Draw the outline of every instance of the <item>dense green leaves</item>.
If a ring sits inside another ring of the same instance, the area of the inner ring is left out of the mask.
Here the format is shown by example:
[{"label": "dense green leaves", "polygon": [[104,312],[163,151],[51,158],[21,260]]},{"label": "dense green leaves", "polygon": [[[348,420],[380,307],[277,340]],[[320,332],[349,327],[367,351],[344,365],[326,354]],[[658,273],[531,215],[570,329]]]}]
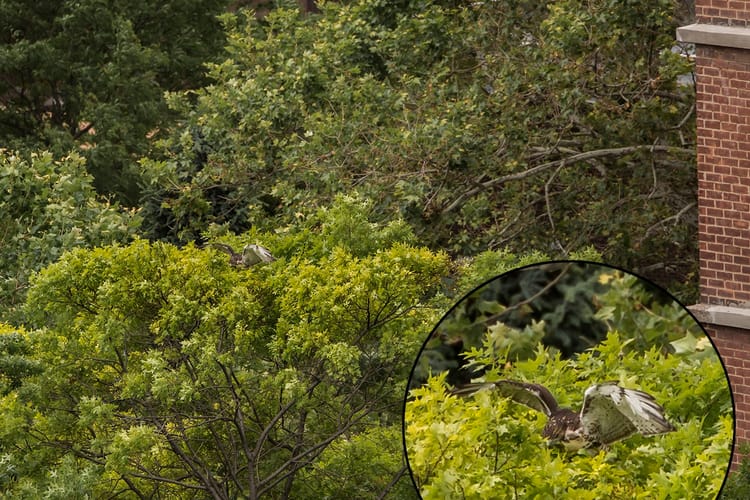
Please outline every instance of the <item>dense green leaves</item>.
[{"label": "dense green leaves", "polygon": [[86,173],[84,161],[77,153],[57,160],[50,153],[34,154],[28,161],[18,153],[0,150],[0,225],[3,229],[0,240],[0,317],[8,318],[24,299],[30,274],[57,259],[67,250],[125,241],[131,238],[140,220],[134,213],[125,211],[97,197],[92,185],[92,177]]},{"label": "dense green leaves", "polygon": [[[748,470],[750,463],[746,458],[742,460],[739,468],[732,474],[728,478],[726,483],[722,489],[720,499],[727,500],[741,499],[750,495],[750,471]],[[748,445],[741,444],[738,451],[747,457]]]},{"label": "dense green leaves", "polygon": [[[193,239],[211,223],[227,224],[238,233],[255,224],[265,228],[328,204],[334,192],[356,190],[373,200],[375,210],[383,219],[399,214],[411,225],[420,241],[464,255],[507,244],[513,249],[544,248],[561,254],[593,244],[613,263],[664,270],[670,279],[685,280],[692,261],[695,186],[691,143],[692,88],[677,83],[677,77],[691,71],[686,59],[673,52],[674,26],[672,2],[557,2],[547,5],[530,2],[478,2],[468,5],[445,2],[402,2],[384,7],[380,1],[326,4],[321,15],[302,17],[294,10],[277,9],[260,22],[249,16],[224,16],[229,38],[228,59],[209,70],[214,84],[199,91],[171,96],[172,108],[186,114],[186,121],[165,143],[160,156],[144,161],[146,228],[152,236],[179,241]],[[654,255],[678,255],[668,268]]]},{"label": "dense green leaves", "polygon": [[[724,369],[708,338],[689,313],[660,289],[619,270],[591,263],[557,263],[534,265],[502,275],[468,294],[444,317],[420,357],[412,376],[427,383],[422,387],[412,381],[411,399],[406,403],[405,432],[408,457],[418,487],[425,498],[466,497],[489,498],[523,497],[598,498],[609,495],[621,498],[714,497],[720,488],[729,462],[733,436],[733,406]],[[658,438],[632,437],[599,453],[570,453],[547,447],[540,434],[546,416],[486,390],[462,399],[447,393],[448,389],[473,380],[513,379],[545,384],[562,405],[580,410],[585,389],[595,383],[614,380],[622,386],[645,390],[661,403],[677,431]],[[565,330],[571,341],[596,342],[587,351],[566,352],[548,338]],[[457,337],[464,351],[454,366],[434,362]],[[607,333],[601,344],[590,330],[593,322],[606,326]],[[579,321],[580,331],[562,319],[569,316],[568,321]]]},{"label": "dense green leaves", "polygon": [[[562,254],[664,270],[664,281],[685,283],[693,257],[692,88],[676,84],[691,68],[673,49],[672,2],[468,2],[431,0],[327,2],[315,15],[302,15],[293,1],[278,1],[262,20],[241,5],[217,0],[108,3],[85,0],[56,2],[5,1],[0,6],[0,137],[8,148],[0,159],[0,318],[0,382],[0,492],[13,498],[150,497],[282,498],[413,497],[400,451],[400,411],[409,368],[429,331],[454,300],[484,280],[513,267]],[[701,364],[708,357],[699,337],[660,335],[665,325],[604,308],[598,318],[613,330],[636,332],[628,346],[656,343]],[[239,270],[207,242],[268,245],[278,261]],[[129,212],[94,195],[92,173],[98,188],[136,207]],[[662,488],[681,479],[675,467],[658,476]],[[537,339],[545,324],[536,322],[520,335]],[[695,411],[708,411],[704,398],[683,402]],[[506,430],[517,438],[535,435],[522,425]],[[702,457],[708,471],[720,447]],[[606,466],[591,462],[582,476]],[[685,480],[702,482],[695,467]]]},{"label": "dense green leaves", "polygon": [[148,151],[149,139],[173,120],[162,97],[163,91],[191,88],[203,83],[203,63],[214,58],[220,49],[224,38],[215,17],[227,2],[223,0],[199,0],[158,2],[137,1],[104,3],[96,0],[70,1],[43,1],[7,0],[0,7],[0,65],[3,69],[0,81],[0,139],[5,146],[23,150],[50,149],[59,155],[80,148],[84,151],[100,188],[128,197],[134,202],[136,198],[134,160]]},{"label": "dense green leaves", "polygon": [[501,373],[494,369],[486,375],[487,380],[506,378],[532,381],[549,387],[562,406],[580,408],[583,391],[594,381],[615,380],[625,387],[637,387],[653,395],[663,406],[678,430],[660,437],[633,437],[598,453],[567,453],[546,446],[540,434],[545,416],[486,390],[464,399],[447,394],[443,376],[432,378],[428,386],[411,391],[414,399],[406,405],[406,439],[409,461],[416,482],[424,498],[444,498],[462,496],[473,498],[542,497],[575,498],[714,498],[722,484],[729,463],[733,437],[732,401],[723,368],[716,355],[698,361],[682,356],[664,356],[655,350],[626,352],[618,334],[611,334],[605,343],[571,361],[563,361],[541,349],[535,358],[519,362]]},{"label": "dense green leaves", "polygon": [[[242,237],[262,240],[279,259],[274,263],[243,269],[230,266],[226,255],[211,248],[183,247],[137,240],[129,245],[73,250],[38,274],[28,297],[26,317],[37,328],[19,339],[29,346],[22,353],[39,369],[10,372],[11,391],[0,402],[9,420],[24,424],[6,427],[0,438],[0,446],[11,470],[0,487],[9,494],[32,497],[56,486],[54,478],[81,473],[69,486],[101,498],[123,488],[138,496],[190,497],[195,492],[218,498],[271,496],[320,499],[318,492],[356,492],[361,496],[375,496],[393,489],[403,498],[411,490],[400,453],[400,415],[407,376],[420,345],[440,311],[444,277],[448,272],[448,257],[399,241],[393,225],[374,225],[361,216],[364,205],[342,198],[339,205],[307,222],[318,230],[290,229],[288,235],[253,234]],[[375,465],[364,481],[354,483],[338,465],[355,455]],[[370,233],[372,240],[340,238],[328,229],[346,223],[354,235]],[[10,341],[4,360],[18,351]],[[235,245],[240,238],[224,235],[224,240]]]},{"label": "dense green leaves", "polygon": [[29,376],[40,372],[41,368],[38,363],[30,359],[31,352],[24,332],[0,323],[0,395],[4,396],[8,394],[19,387],[24,379]]}]

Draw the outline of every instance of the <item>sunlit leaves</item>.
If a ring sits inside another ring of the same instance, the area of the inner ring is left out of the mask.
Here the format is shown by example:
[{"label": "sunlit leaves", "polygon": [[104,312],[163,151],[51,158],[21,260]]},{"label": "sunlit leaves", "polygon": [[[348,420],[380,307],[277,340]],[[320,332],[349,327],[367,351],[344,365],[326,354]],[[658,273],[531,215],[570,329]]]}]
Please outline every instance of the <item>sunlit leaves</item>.
[{"label": "sunlit leaves", "polygon": [[343,479],[329,468],[350,456],[367,457],[379,466],[350,490],[375,494],[395,490],[408,497],[408,479],[397,451],[400,441],[384,442],[398,433],[405,383],[416,352],[439,314],[445,276],[449,271],[448,256],[410,245],[414,238],[405,225],[373,222],[367,215],[367,205],[343,196],[330,210],[320,211],[301,225],[272,235],[255,231],[236,236],[214,227],[215,235],[235,246],[257,240],[273,249],[278,261],[246,269],[229,266],[227,257],[211,249],[136,240],[128,245],[71,250],[36,276],[24,312],[36,328],[27,335],[29,360],[43,369],[20,373],[0,402],[7,411],[9,426],[0,432],[0,451],[24,447],[25,454],[9,454],[7,471],[14,470],[19,480],[2,482],[2,490],[20,494],[25,484],[40,488],[52,483],[46,475],[65,462],[80,470],[93,496],[120,488],[177,498],[218,487],[246,497],[259,492],[282,496],[288,491],[296,498],[318,498],[307,486],[315,484],[315,491],[339,491]]},{"label": "sunlit leaves", "polygon": [[[632,437],[600,452],[567,453],[544,446],[539,433],[545,417],[522,405],[515,404],[487,390],[462,399],[447,395],[444,377],[433,377],[425,387],[412,390],[406,409],[406,439],[409,461],[424,498],[441,498],[464,495],[469,491],[482,498],[528,497],[599,498],[607,496],[634,498],[667,498],[673,495],[689,498],[714,498],[723,480],[729,461],[733,438],[731,397],[722,366],[716,355],[699,361],[686,357],[660,354],[656,349],[645,351],[627,351],[617,334],[612,334],[594,351],[584,353],[569,361],[551,357],[547,350],[540,350],[535,358],[490,370],[484,375],[487,380],[506,378],[531,381],[548,386],[562,406],[580,408],[584,389],[596,381],[617,380],[622,386],[638,388],[650,393],[665,407],[667,416],[675,425],[676,431],[657,437]],[[493,359],[494,353],[487,350],[486,359]]]}]

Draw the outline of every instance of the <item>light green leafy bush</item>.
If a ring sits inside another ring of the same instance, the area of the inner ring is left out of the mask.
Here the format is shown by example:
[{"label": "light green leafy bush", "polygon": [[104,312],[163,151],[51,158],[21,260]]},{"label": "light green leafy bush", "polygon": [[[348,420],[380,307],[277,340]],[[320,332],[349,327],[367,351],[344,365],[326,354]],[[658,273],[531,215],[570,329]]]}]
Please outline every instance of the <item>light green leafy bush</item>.
[{"label": "light green leafy bush", "polygon": [[[119,490],[135,496],[185,498],[198,496],[319,498],[322,491],[337,499],[342,491],[362,497],[391,493],[402,499],[415,496],[401,454],[400,422],[407,377],[418,349],[440,313],[443,302],[443,278],[449,271],[448,256],[410,245],[411,236],[393,224],[371,224],[363,204],[342,197],[341,205],[318,213],[303,225],[276,233],[223,234],[220,239],[236,246],[258,240],[271,249],[278,261],[245,269],[229,266],[227,255],[212,248],[183,247],[145,241],[69,251],[35,277],[24,309],[30,328],[19,332],[28,348],[22,352],[36,369],[12,372],[0,364],[4,393],[0,400],[3,423],[0,427],[0,491],[15,498],[108,496]],[[339,467],[353,456],[373,465],[366,475],[350,476],[359,466]],[[0,361],[11,359],[0,349]]]},{"label": "light green leafy bush", "polygon": [[[663,354],[653,348],[645,351],[624,349],[625,341],[613,331],[604,343],[572,360],[563,361],[541,348],[534,358],[514,363],[512,367],[493,368],[484,376],[488,380],[507,378],[535,382],[547,386],[562,406],[580,408],[584,391],[591,383],[613,380],[623,386],[643,390],[653,395],[664,407],[668,418],[676,427],[675,432],[655,437],[636,436],[614,444],[606,451],[573,453],[547,447],[540,434],[545,421],[544,415],[485,390],[465,399],[447,394],[443,375],[431,378],[428,385],[412,391],[413,400],[407,403],[405,419],[408,459],[423,498],[714,498],[722,484],[730,458],[733,436],[733,413],[729,388],[722,365],[716,355],[696,359],[690,356]],[[485,350],[474,358],[481,362],[493,362]]]}]

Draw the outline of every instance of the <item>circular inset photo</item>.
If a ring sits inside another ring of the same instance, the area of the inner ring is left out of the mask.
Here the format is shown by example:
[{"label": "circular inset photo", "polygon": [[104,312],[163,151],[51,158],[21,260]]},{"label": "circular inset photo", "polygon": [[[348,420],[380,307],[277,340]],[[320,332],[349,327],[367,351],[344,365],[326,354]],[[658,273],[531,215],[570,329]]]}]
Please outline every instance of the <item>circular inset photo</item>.
[{"label": "circular inset photo", "polygon": [[560,498],[716,498],[730,466],[734,437],[734,406],[725,368],[705,331],[687,309],[662,288],[625,271],[595,262],[561,261],[528,266],[491,279],[464,297],[443,317],[424,344],[412,370],[404,408],[404,444],[412,479],[423,499]]}]

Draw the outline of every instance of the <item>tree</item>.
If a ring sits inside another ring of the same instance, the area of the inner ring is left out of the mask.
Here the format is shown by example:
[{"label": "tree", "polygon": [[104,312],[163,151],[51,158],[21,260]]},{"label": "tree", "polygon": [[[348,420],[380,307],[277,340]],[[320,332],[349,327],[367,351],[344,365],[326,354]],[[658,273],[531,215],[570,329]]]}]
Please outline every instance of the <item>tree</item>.
[{"label": "tree", "polygon": [[[247,269],[230,266],[226,255],[212,248],[183,247],[137,240],[130,244],[72,250],[38,274],[28,295],[26,310],[32,328],[22,333],[30,360],[44,369],[24,375],[19,386],[0,399],[4,419],[0,432],[0,491],[15,498],[87,495],[99,498],[125,494],[138,497],[258,498],[263,497],[320,498],[319,492],[346,492],[371,497],[390,492],[400,499],[414,496],[400,451],[401,411],[407,376],[420,345],[445,305],[442,278],[449,273],[447,256],[409,245],[413,237],[404,223],[374,224],[367,220],[367,205],[358,200],[341,198],[331,210],[321,211],[301,226],[275,235],[257,232],[216,237],[229,244],[258,240],[271,249],[279,260]],[[358,456],[364,463],[339,466]]]},{"label": "tree", "polygon": [[94,191],[92,178],[86,171],[84,159],[76,153],[57,159],[50,153],[32,154],[28,160],[18,153],[0,149],[0,225],[3,229],[0,239],[0,247],[4,248],[0,255],[0,317],[7,321],[20,319],[18,308],[24,301],[31,274],[57,259],[67,250],[129,241],[140,222],[135,213],[123,210],[116,205],[98,197]]},{"label": "tree", "polygon": [[[410,223],[421,242],[464,256],[507,245],[513,250],[544,247],[561,256],[593,242],[609,261],[651,273],[661,282],[687,281],[695,262],[695,200],[692,86],[678,83],[680,75],[690,74],[689,62],[674,50],[673,2],[565,1],[547,5],[536,2],[400,2],[386,7],[375,1],[364,0],[343,4],[327,3],[321,15],[301,17],[295,9],[277,9],[260,21],[243,15],[223,17],[229,40],[227,60],[210,68],[212,85],[191,94],[172,94],[170,104],[187,118],[183,127],[176,128],[163,150],[144,162],[146,231],[152,237],[184,242],[193,239],[211,223],[226,223],[239,232],[253,225],[270,228],[328,204],[334,192],[355,190],[372,199],[383,221],[397,214]],[[672,255],[669,265],[657,259],[658,255]]]},{"label": "tree", "polygon": [[24,379],[41,371],[40,366],[29,358],[30,352],[29,346],[23,329],[17,329],[6,324],[0,323],[0,395],[4,396],[8,394],[19,387]]},{"label": "tree", "polygon": [[0,67],[0,137],[6,146],[21,150],[50,149],[60,156],[81,148],[89,161],[88,166],[102,191],[129,196],[131,202],[136,202],[134,165],[136,159],[148,151],[149,143],[171,119],[162,97],[163,91],[192,88],[204,82],[202,65],[215,57],[223,45],[223,34],[216,18],[227,2],[223,0],[200,0],[161,2],[133,1],[104,4],[95,0],[30,2],[23,0],[9,0],[0,5]]},{"label": "tree", "polygon": [[744,443],[739,445],[738,450],[743,456],[743,458],[738,469],[733,472],[729,475],[725,484],[721,491],[719,498],[723,500],[728,500],[741,499],[747,497],[750,493],[750,465],[747,458],[748,446]]}]

